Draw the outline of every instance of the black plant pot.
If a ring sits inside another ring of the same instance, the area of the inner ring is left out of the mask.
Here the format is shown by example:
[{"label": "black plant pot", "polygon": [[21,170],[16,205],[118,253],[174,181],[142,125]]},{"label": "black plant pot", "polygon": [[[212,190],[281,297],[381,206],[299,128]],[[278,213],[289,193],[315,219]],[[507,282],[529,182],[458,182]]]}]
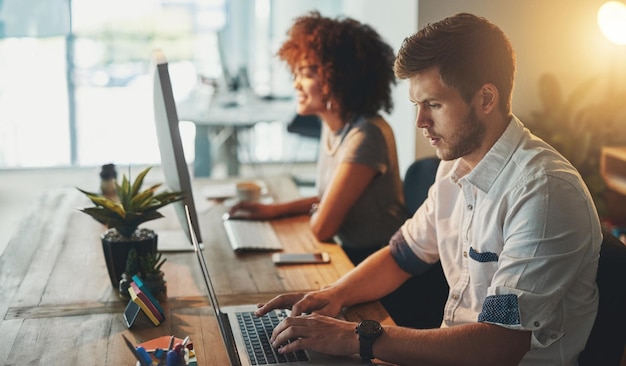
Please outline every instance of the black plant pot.
[{"label": "black plant pot", "polygon": [[158,236],[152,229],[137,229],[130,238],[123,237],[116,229],[108,229],[101,237],[102,245],[108,272],[112,286],[116,289],[118,289],[120,281],[125,270],[129,251],[133,248],[136,250],[138,257],[143,256],[149,253],[156,253]]}]

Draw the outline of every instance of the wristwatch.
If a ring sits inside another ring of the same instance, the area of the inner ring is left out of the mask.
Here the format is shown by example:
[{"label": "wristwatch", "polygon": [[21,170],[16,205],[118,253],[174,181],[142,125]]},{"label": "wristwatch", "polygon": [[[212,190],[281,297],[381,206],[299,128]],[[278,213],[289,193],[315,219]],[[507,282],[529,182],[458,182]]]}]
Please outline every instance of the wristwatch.
[{"label": "wristwatch", "polygon": [[363,360],[370,360],[374,358],[373,351],[373,344],[376,339],[383,333],[383,329],[380,323],[376,321],[372,320],[362,320],[356,327],[356,332],[359,336],[360,346],[360,355]]}]

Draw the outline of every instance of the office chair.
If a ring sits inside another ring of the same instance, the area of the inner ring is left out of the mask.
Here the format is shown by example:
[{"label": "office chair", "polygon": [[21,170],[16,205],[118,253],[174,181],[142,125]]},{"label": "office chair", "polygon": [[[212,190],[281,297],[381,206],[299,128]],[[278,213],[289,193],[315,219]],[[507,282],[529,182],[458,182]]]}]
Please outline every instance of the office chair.
[{"label": "office chair", "polygon": [[[321,120],[315,115],[302,115],[296,114],[293,118],[287,125],[287,131],[298,135],[302,137],[315,140],[316,151],[315,156],[317,158],[319,146],[319,142],[321,135]],[[314,186],[316,181],[294,176],[292,177],[297,186]],[[291,164],[291,168],[293,168],[293,164],[298,161],[298,155],[303,145],[301,142],[297,147],[296,153],[293,161]]]},{"label": "office chair", "polygon": [[312,138],[319,139],[321,135],[321,122],[319,118],[315,115],[302,115],[296,114],[292,120],[288,123],[287,127],[287,131],[291,133],[295,133],[299,135]]},{"label": "office chair", "polygon": [[579,366],[613,365],[618,366],[623,356],[626,343],[626,246],[606,229],[603,229],[604,238],[601,246],[599,263],[596,281],[598,285],[600,297],[598,311],[591,333],[587,341],[585,349],[578,358]]},{"label": "office chair", "polygon": [[[445,303],[448,296],[449,288],[439,261],[424,273],[418,276],[413,276],[395,291],[381,299],[381,302],[391,316],[398,325],[420,329],[437,328],[441,325]],[[404,178],[403,187],[406,208],[409,215],[413,215],[426,198],[430,187],[434,182],[439,161],[438,157],[428,157],[414,161],[408,168]],[[416,300],[416,294],[424,294],[424,296],[418,296]]]},{"label": "office chair", "polygon": [[405,199],[405,204],[408,211],[409,215],[413,215],[417,209],[423,202],[426,198],[428,194],[428,190],[434,182],[436,173],[440,160],[439,158],[434,156],[415,160],[409,167],[405,175],[403,187]]}]

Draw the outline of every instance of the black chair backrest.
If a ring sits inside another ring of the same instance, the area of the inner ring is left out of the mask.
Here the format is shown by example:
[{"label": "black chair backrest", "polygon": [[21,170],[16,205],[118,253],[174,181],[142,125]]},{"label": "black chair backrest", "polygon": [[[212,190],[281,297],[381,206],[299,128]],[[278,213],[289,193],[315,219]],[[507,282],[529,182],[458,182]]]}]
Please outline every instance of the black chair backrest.
[{"label": "black chair backrest", "polygon": [[417,209],[423,202],[426,198],[428,194],[428,190],[434,182],[440,159],[436,157],[429,157],[415,160],[409,167],[405,175],[403,187],[405,199],[405,202],[409,215],[413,215]]},{"label": "black chair backrest", "polygon": [[287,132],[298,134],[302,136],[314,138],[319,139],[321,135],[321,120],[315,115],[302,115],[296,114],[292,120],[288,123],[287,128]]},{"label": "black chair backrest", "polygon": [[626,246],[608,230],[603,229],[604,238],[602,243],[596,281],[598,285],[600,295],[598,313],[585,349],[579,357],[579,366],[594,366],[601,365],[605,366],[620,365],[626,344]]},{"label": "black chair backrest", "polygon": [[[443,317],[443,310],[448,296],[449,288],[439,260],[424,273],[418,276],[413,276],[394,292],[381,299],[383,305],[397,324],[403,326],[421,329],[438,328],[441,324]],[[412,215],[427,197],[428,190],[434,182],[439,161],[435,156],[414,161],[408,168],[404,178],[403,187],[407,212]]]}]

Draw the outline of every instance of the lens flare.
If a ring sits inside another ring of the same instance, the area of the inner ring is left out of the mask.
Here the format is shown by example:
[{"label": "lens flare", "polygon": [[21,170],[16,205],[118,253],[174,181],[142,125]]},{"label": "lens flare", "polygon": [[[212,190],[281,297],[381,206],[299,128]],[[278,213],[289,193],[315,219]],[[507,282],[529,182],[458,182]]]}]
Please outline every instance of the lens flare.
[{"label": "lens flare", "polygon": [[619,1],[609,1],[602,5],[598,11],[597,19],[599,27],[605,36],[612,42],[622,45],[626,45],[626,4]]}]

